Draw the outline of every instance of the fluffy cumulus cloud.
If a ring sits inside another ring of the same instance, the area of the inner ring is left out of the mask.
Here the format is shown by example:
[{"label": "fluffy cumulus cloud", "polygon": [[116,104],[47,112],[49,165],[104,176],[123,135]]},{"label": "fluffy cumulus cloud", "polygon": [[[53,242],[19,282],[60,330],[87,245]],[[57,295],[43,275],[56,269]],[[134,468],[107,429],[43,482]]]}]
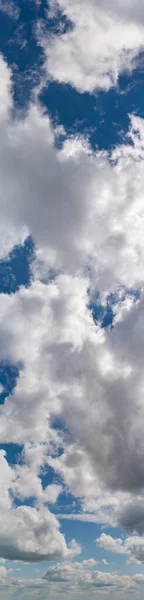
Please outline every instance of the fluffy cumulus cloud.
[{"label": "fluffy cumulus cloud", "polygon": [[1,122],[0,173],[1,177],[0,192],[1,197],[0,216],[1,235],[0,252],[1,257],[30,232],[37,246],[37,275],[44,274],[47,267],[66,270],[74,274],[92,270],[96,289],[107,291],[117,286],[135,287],[141,285],[143,280],[143,121],[135,116],[131,120],[131,143],[114,152],[110,163],[108,155],[100,152],[93,154],[85,141],[76,137],[66,141],[61,151],[54,147],[55,133],[52,129],[49,119],[38,105],[31,105],[25,118],[9,120],[9,110],[12,104],[10,89],[10,72],[1,57],[3,85],[1,91]]},{"label": "fluffy cumulus cloud", "polygon": [[114,538],[111,536],[104,533],[102,533],[100,537],[101,538],[97,538],[96,542],[99,547],[104,549],[108,552],[110,552],[118,554],[123,554],[128,556],[128,563],[131,564],[144,564],[144,541],[143,537],[138,536],[134,535],[123,540],[120,538]]},{"label": "fluffy cumulus cloud", "polygon": [[[113,330],[102,331],[99,326],[95,326],[87,305],[88,300],[86,282],[68,275],[59,275],[55,281],[46,285],[41,282],[33,282],[30,289],[23,288],[13,296],[0,295],[0,308],[1,316],[0,325],[1,341],[0,354],[1,360],[7,360],[16,364],[20,361],[21,366],[16,388],[0,408],[0,434],[2,443],[10,442],[38,444],[41,464],[45,462],[55,469],[74,494],[86,496],[87,500],[96,494],[99,509],[99,497],[103,494],[102,485],[108,486],[103,501],[104,506],[117,508],[123,497],[128,503],[131,490],[134,494],[143,489],[143,407],[141,398],[143,387],[143,365],[137,364],[135,356],[131,355],[124,340],[128,333],[124,324],[124,339],[121,346],[120,337],[117,333],[121,325],[121,333],[123,328],[119,321]],[[23,495],[28,488],[40,498],[40,482],[36,477],[37,467],[32,480],[27,456],[27,468],[17,467],[17,478],[14,487]],[[52,423],[59,417],[64,419],[69,430],[73,436],[68,445],[62,440],[63,434],[51,427]],[[136,324],[136,318],[140,319],[142,299],[131,307],[131,336]],[[45,447],[60,446],[63,441],[64,449],[63,454],[47,456]],[[135,349],[132,353],[137,353],[136,342],[135,332]],[[117,493],[117,497],[112,493],[112,489]],[[137,337],[139,331],[137,323]],[[119,402],[121,396],[123,401]]]},{"label": "fluffy cumulus cloud", "polygon": [[[75,540],[72,540],[68,548],[64,538],[59,529],[59,524],[54,514],[51,513],[45,505],[48,502],[55,502],[57,498],[56,486],[52,485],[48,486],[44,492],[38,490],[34,479],[34,475],[31,471],[31,481],[29,472],[29,479],[25,468],[22,469],[24,472],[19,483],[17,473],[18,467],[11,467],[8,465],[4,451],[0,451],[0,556],[10,560],[37,562],[44,560],[53,560],[67,557],[70,559],[81,552],[80,545],[76,544]],[[39,497],[39,492],[43,499],[43,503],[34,508],[24,505],[16,507],[11,500],[13,496],[24,498],[32,495]]]},{"label": "fluffy cumulus cloud", "polygon": [[96,569],[91,572],[90,568],[86,568],[85,561],[81,563],[76,563],[72,564],[66,563],[63,565],[61,564],[57,564],[53,567],[49,567],[45,575],[45,579],[49,582],[57,583],[60,585],[63,583],[69,584],[70,591],[75,591],[81,589],[83,593],[88,592],[104,590],[115,589],[123,591],[125,589],[136,589],[136,584],[135,577],[121,576],[114,572],[108,573],[97,570]]},{"label": "fluffy cumulus cloud", "polygon": [[[130,139],[109,157],[107,153],[93,153],[84,139],[75,137],[66,140],[61,150],[55,147],[55,132],[48,117],[38,103],[31,104],[25,115],[13,115],[12,106],[11,74],[2,56],[0,62],[0,76],[3,82],[0,91],[0,257],[6,256],[14,245],[30,234],[35,242],[35,260],[32,268],[30,285],[11,295],[0,294],[0,362],[16,365],[19,370],[15,388],[0,406],[0,444],[17,443],[22,451],[17,465],[10,466],[3,450],[0,454],[0,553],[3,558],[33,562],[63,558],[67,561],[80,552],[81,548],[74,539],[67,545],[51,507],[65,488],[81,500],[81,514],[74,513],[66,517],[114,525],[121,524],[131,536],[125,541],[101,538],[98,543],[128,556],[129,561],[143,562],[143,512],[144,490],[143,392],[144,386],[143,369],[144,247],[143,170],[144,144],[143,140],[144,126],[142,118],[131,116]],[[100,74],[93,76],[92,66],[81,59],[81,74],[84,66],[91,78],[84,71],[79,88],[90,90],[98,85],[108,88],[125,64],[125,55],[129,66],[143,41],[143,20],[129,3],[112,3],[107,14],[105,3],[85,3],[85,11],[80,11],[80,3],[67,3],[67,16],[77,23],[65,40],[75,40],[78,28],[83,35],[82,47],[86,48],[88,43],[85,39],[85,18],[91,27],[100,27],[99,36],[107,35],[109,51],[106,58],[115,57],[115,65],[105,67],[105,54],[102,61],[94,53],[93,64],[99,64]],[[114,573],[89,572],[90,565],[66,563],[65,567],[50,567],[43,582],[36,581],[37,586],[47,585],[59,576],[60,580],[72,578],[74,567],[79,587],[85,569],[85,586],[90,584],[90,589],[113,587],[137,586],[137,579],[122,577]],[[96,303],[97,293],[104,308],[109,294],[113,295],[114,328],[102,329],[99,321],[93,318],[91,303]],[[58,478],[51,485],[43,486],[43,475],[51,467]],[[124,49],[120,46],[114,50],[111,28],[115,31],[115,40],[123,40]],[[53,41],[50,50],[56,44],[63,44],[61,37]],[[90,40],[96,37],[95,28],[92,36],[90,28]],[[65,55],[69,61],[69,51],[65,49]],[[61,3],[61,8],[66,11],[65,2]],[[89,61],[93,51],[90,46]]]},{"label": "fluffy cumulus cloud", "polygon": [[0,595],[7,593],[12,599],[15,594],[20,595],[25,598],[26,598],[27,593],[30,598],[32,593],[39,598],[43,597],[44,599],[50,594],[62,597],[67,594],[71,597],[82,592],[85,599],[88,594],[94,593],[96,598],[99,598],[100,592],[116,593],[116,591],[122,594],[126,592],[136,593],[143,588],[144,578],[143,574],[136,575],[132,576],[120,575],[116,572],[107,573],[94,569],[92,571],[90,566],[83,564],[87,561],[83,561],[82,563],[75,562],[74,565],[68,562],[62,563],[58,563],[54,566],[50,566],[43,577],[25,580],[24,578],[20,577],[11,576],[11,573],[3,566],[0,567]]},{"label": "fluffy cumulus cloud", "polygon": [[76,546],[68,549],[63,535],[59,531],[59,526],[55,516],[46,509],[37,510],[34,508],[24,506],[14,509],[11,508],[8,512],[4,511],[1,514],[0,554],[5,558],[11,560],[15,560],[31,562],[38,562],[44,560],[53,560],[67,556],[71,557],[80,552],[80,547]]},{"label": "fluffy cumulus cloud", "polygon": [[43,46],[45,52],[48,75],[62,83],[69,83],[81,92],[85,91],[92,92],[99,88],[107,90],[117,83],[118,77],[123,71],[133,69],[136,57],[143,47],[144,43],[144,26],[143,9],[141,0],[134,0],[131,7],[131,0],[110,0],[109,3],[105,0],[101,1],[97,0],[75,0],[72,2],[69,0],[50,0],[49,5],[49,16],[56,16],[56,12],[60,9],[67,19],[71,26],[68,30],[63,32],[60,28],[59,34],[47,38],[39,23],[38,31],[39,39]]}]

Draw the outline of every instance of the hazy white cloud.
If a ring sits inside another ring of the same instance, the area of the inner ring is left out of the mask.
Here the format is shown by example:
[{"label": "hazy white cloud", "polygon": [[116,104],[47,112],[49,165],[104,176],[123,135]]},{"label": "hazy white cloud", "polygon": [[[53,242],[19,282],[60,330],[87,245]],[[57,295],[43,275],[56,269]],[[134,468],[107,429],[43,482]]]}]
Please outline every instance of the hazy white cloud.
[{"label": "hazy white cloud", "polygon": [[0,11],[4,13],[13,19],[18,19],[20,14],[20,9],[18,5],[11,0],[0,0]]},{"label": "hazy white cloud", "polygon": [[5,580],[5,579],[7,575],[7,571],[6,567],[5,567],[2,565],[0,565],[0,581]]},{"label": "hazy white cloud", "polygon": [[45,600],[49,594],[52,597],[58,596],[63,597],[66,593],[72,598],[75,594],[79,597],[82,593],[84,598],[86,598],[88,593],[92,594],[94,592],[96,598],[99,598],[100,593],[110,592],[114,591],[115,597],[119,597],[119,593],[134,592],[136,595],[139,590],[143,591],[144,576],[141,573],[133,576],[120,575],[116,572],[111,572],[91,571],[83,567],[83,564],[77,563],[58,563],[54,566],[50,567],[43,578],[29,578],[25,579],[22,577],[11,577],[8,572],[0,578],[0,597],[3,597],[7,593],[10,598],[14,598],[16,594],[23,598],[30,597],[34,595],[39,598],[43,597]]},{"label": "hazy white cloud", "polygon": [[41,29],[41,24],[39,24],[38,33],[38,37],[44,48],[46,59],[46,68],[49,77],[57,80],[62,83],[68,83],[75,87],[78,91],[82,92],[86,91],[91,92],[101,88],[107,90],[117,83],[119,74],[126,70],[132,69],[135,64],[135,59],[138,54],[144,45],[144,23],[142,5],[141,0],[134,1],[132,8],[129,0],[122,1],[116,0],[112,0],[108,3],[104,0],[102,2],[93,0],[75,0],[72,2],[65,0],[59,0],[55,2],[51,0],[49,4],[50,16],[56,15],[56,8],[61,10],[62,12],[72,24],[71,29],[63,33],[60,29],[59,34],[47,37]]},{"label": "hazy white cloud", "polygon": [[120,575],[115,572],[103,572],[99,570],[94,570],[90,571],[87,564],[86,568],[84,561],[81,563],[57,563],[55,566],[49,567],[45,575],[45,579],[49,582],[57,583],[61,587],[62,584],[65,584],[65,590],[68,589],[67,586],[69,586],[69,592],[72,591],[76,593],[81,592],[85,593],[85,591],[90,592],[103,589],[111,591],[114,587],[115,593],[120,591],[132,589],[136,590],[136,584],[140,583],[143,584],[144,580],[143,575],[130,577],[132,576]]}]

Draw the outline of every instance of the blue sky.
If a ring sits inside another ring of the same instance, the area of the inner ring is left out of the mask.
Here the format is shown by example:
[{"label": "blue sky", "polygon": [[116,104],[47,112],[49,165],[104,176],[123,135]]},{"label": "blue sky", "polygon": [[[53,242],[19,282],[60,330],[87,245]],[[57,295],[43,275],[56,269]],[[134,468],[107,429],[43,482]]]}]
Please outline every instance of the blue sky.
[{"label": "blue sky", "polygon": [[121,600],[143,598],[144,580],[144,474],[143,457],[144,389],[143,366],[144,338],[144,201],[143,197],[144,121],[144,16],[141,0],[126,1],[86,0],[0,0],[0,599],[26,599],[88,598]]}]

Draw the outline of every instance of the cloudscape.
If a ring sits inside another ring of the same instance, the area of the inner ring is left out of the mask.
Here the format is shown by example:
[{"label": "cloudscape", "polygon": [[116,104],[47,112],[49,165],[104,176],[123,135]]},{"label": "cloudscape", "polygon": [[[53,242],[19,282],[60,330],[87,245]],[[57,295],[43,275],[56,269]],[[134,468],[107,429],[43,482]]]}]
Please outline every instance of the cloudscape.
[{"label": "cloudscape", "polygon": [[0,600],[80,600],[129,600],[144,597],[144,287],[144,5],[140,0],[0,0],[0,536]]}]

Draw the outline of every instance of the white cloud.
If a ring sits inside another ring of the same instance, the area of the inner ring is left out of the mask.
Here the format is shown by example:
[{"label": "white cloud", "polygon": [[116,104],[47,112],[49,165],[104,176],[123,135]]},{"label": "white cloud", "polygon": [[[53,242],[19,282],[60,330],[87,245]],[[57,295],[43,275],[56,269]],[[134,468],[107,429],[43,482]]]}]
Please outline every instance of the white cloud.
[{"label": "white cloud", "polygon": [[94,567],[94,566],[98,564],[98,561],[94,560],[96,559],[91,558],[90,559],[84,560],[83,560],[81,564],[85,567],[88,568]]},{"label": "white cloud", "polygon": [[25,506],[15,508],[11,508],[10,512],[3,511],[1,514],[0,550],[0,555],[9,560],[14,560],[32,562],[55,560],[59,558],[72,557],[76,554],[80,553],[80,546],[76,545],[76,543],[69,548],[67,546],[64,537],[59,530],[59,525],[55,516],[47,509],[38,509]]},{"label": "white cloud", "polygon": [[[1,178],[0,193],[1,200],[0,207],[1,225],[0,248],[1,256],[7,253],[15,243],[23,239],[27,232],[31,232],[38,249],[38,261],[36,274],[39,275],[38,266],[44,264],[44,271],[49,268],[62,269],[74,274],[84,272],[89,267],[95,279],[95,284],[99,290],[107,291],[119,286],[135,287],[142,285],[144,273],[143,242],[143,120],[132,118],[132,133],[134,145],[122,146],[118,153],[114,153],[113,158],[117,160],[117,164],[110,164],[107,154],[99,153],[93,155],[83,140],[74,139],[65,142],[64,147],[60,152],[54,146],[54,134],[48,118],[39,107],[32,105],[23,120],[9,120],[3,125],[3,114],[1,122],[0,177]],[[9,92],[10,74],[3,60],[2,63],[2,80],[5,71],[6,87],[1,91],[2,99],[1,103],[7,116],[8,104],[11,100]],[[137,127],[138,134],[133,134]]]},{"label": "white cloud", "polygon": [[100,547],[106,549],[104,550],[112,552],[114,553],[123,554],[128,556],[128,563],[131,564],[144,564],[144,538],[139,536],[135,536],[129,537],[124,540],[120,538],[114,538],[111,536],[104,533],[102,533],[100,537],[101,538],[97,538],[96,542]]},{"label": "white cloud", "polygon": [[132,7],[130,1],[121,2],[118,0],[112,0],[108,3],[104,0],[103,2],[92,0],[75,0],[72,2],[65,0],[59,0],[56,3],[52,0],[50,2],[50,17],[56,11],[56,7],[61,9],[62,13],[72,22],[72,30],[62,33],[60,29],[58,34],[51,37],[46,35],[41,29],[41,25],[39,23],[38,35],[39,39],[42,44],[45,51],[46,61],[46,68],[49,76],[57,80],[62,83],[69,83],[81,92],[87,91],[92,92],[100,88],[107,90],[117,83],[119,74],[126,70],[132,69],[135,64],[135,58],[144,46],[144,21],[141,0],[134,0]]},{"label": "white cloud", "polygon": [[65,584],[65,592],[69,584],[69,592],[72,591],[76,593],[80,591],[84,593],[90,591],[94,591],[104,589],[110,590],[114,588],[115,592],[132,589],[136,590],[136,583],[143,583],[143,576],[133,577],[124,575],[120,575],[115,572],[104,572],[97,570],[89,571],[83,563],[76,563],[70,564],[72,563],[64,563],[62,564],[58,563],[54,566],[48,568],[45,578],[49,583],[52,582],[59,585],[60,589],[62,584]]},{"label": "white cloud", "polygon": [[[87,300],[85,281],[66,276],[59,276],[55,282],[45,285],[39,282],[34,282],[29,289],[23,288],[13,296],[0,296],[0,326],[1,340],[0,355],[3,360],[7,358],[12,362],[20,361],[23,365],[12,397],[7,398],[4,405],[0,407],[0,433],[2,442],[14,442],[26,444],[23,456],[26,463],[25,467],[17,466],[13,486],[14,493],[23,498],[33,495],[39,500],[46,501],[51,490],[42,491],[39,476],[41,466],[47,463],[55,469],[74,494],[84,498],[84,509],[83,520],[115,523],[121,504],[130,500],[130,491],[132,486],[136,488],[142,484],[131,462],[131,452],[128,453],[126,436],[120,454],[116,455],[116,447],[119,440],[119,406],[115,405],[115,412],[111,415],[115,422],[115,435],[112,439],[108,429],[107,440],[107,464],[103,450],[105,446],[105,426],[111,414],[112,393],[119,393],[119,385],[123,386],[123,394],[128,394],[131,385],[130,406],[133,410],[132,400],[135,394],[133,375],[125,376],[125,370],[128,359],[127,355],[123,359],[119,356],[121,349],[116,343],[116,329],[112,332],[103,332],[94,326],[90,315],[86,308]],[[66,441],[62,434],[51,428],[50,417],[62,416],[74,437],[77,437],[79,443]],[[122,489],[125,475],[125,464],[121,454],[127,451],[129,474],[125,480],[125,489],[118,491],[121,481]],[[64,452],[59,456],[50,456],[53,446],[64,445]],[[115,494],[108,490],[103,493],[103,483],[111,484],[112,477],[115,488]],[[114,444],[113,460],[109,468],[108,450],[112,440]],[[134,448],[140,429],[139,419],[133,440]],[[89,391],[91,400],[91,415],[87,401]],[[61,489],[52,488],[55,496]],[[140,303],[131,310],[140,310]],[[114,337],[115,356],[111,343]],[[121,412],[122,425],[124,428],[123,415]],[[87,510],[92,512],[87,518]],[[97,405],[95,401],[96,393],[98,398]],[[93,381],[93,385],[89,386],[89,381]],[[104,440],[101,447],[100,439]],[[107,394],[107,401],[105,397],[105,389]],[[89,430],[86,429],[89,421]],[[143,438],[141,433],[140,444]],[[49,457],[46,455],[49,448]],[[105,368],[103,372],[103,361]],[[113,370],[113,360],[115,365]]]},{"label": "white cloud", "polygon": [[45,600],[49,594],[52,598],[58,595],[61,599],[65,594],[72,598],[74,594],[78,596],[82,594],[85,599],[88,593],[94,593],[97,599],[102,591],[102,595],[106,592],[111,593],[114,591],[115,597],[119,597],[119,593],[133,592],[136,594],[140,589],[143,594],[143,589],[144,577],[142,573],[132,576],[121,575],[116,572],[105,573],[97,570],[92,572],[83,568],[83,566],[79,563],[69,564],[71,563],[57,563],[54,567],[50,567],[45,575],[42,579],[40,577],[34,579],[10,576],[3,577],[0,581],[0,596],[2,599],[6,592],[10,598],[14,598],[16,594],[23,598],[30,597],[34,595],[39,598],[43,597]]},{"label": "white cloud", "polygon": [[[68,548],[65,539],[59,529],[59,524],[55,516],[45,507],[34,508],[26,506],[15,507],[12,502],[11,491],[18,497],[29,497],[32,495],[42,498],[44,502],[55,502],[59,491],[58,486],[54,485],[48,486],[43,493],[40,485],[40,490],[34,479],[34,473],[31,471],[31,482],[29,477],[24,478],[27,467],[21,467],[22,473],[20,482],[17,480],[19,468],[18,466],[11,468],[8,464],[5,456],[5,452],[1,450],[0,453],[0,556],[5,559],[35,562],[46,560],[53,560],[66,557],[70,558],[80,553],[81,549],[79,545],[73,539]],[[1,565],[0,570],[0,574],[5,572],[5,568]]]},{"label": "white cloud", "polygon": [[30,467],[30,468],[26,465],[20,466],[16,465],[13,476],[13,482],[11,488],[14,496],[23,500],[28,497],[32,497],[37,498],[37,501],[44,503],[50,503],[54,504],[57,500],[59,495],[62,491],[62,486],[57,484],[53,484],[49,485],[43,490],[40,477],[38,476],[39,470],[37,470],[35,464],[35,468]]},{"label": "white cloud", "polygon": [[0,11],[12,18],[17,20],[18,19],[20,14],[20,10],[19,6],[15,4],[12,0],[0,0]]},{"label": "white cloud", "polygon": [[122,554],[126,552],[125,547],[121,538],[114,538],[111,536],[104,533],[102,533],[99,539],[98,537],[96,541],[100,547],[105,549],[106,551],[110,551],[116,553]]},{"label": "white cloud", "polygon": [[68,549],[63,535],[59,532],[59,525],[55,516],[46,508],[37,509],[26,506],[22,506],[17,508],[11,508],[7,512],[4,508],[1,512],[0,525],[0,555],[9,560],[13,560],[31,562],[35,562],[55,560],[59,558],[71,558],[80,552],[80,546],[73,542]]},{"label": "white cloud", "polygon": [[[71,514],[65,513],[60,513],[57,515],[60,520],[63,520],[80,521],[84,523],[93,523],[109,525],[113,526],[116,525],[116,520],[114,512],[114,510],[109,511],[111,510],[103,509],[103,508],[98,510],[94,513],[88,513],[84,512],[76,513],[69,513]],[[102,496],[101,498],[101,505],[102,503]],[[93,493],[94,495],[94,491],[93,489]],[[85,493],[86,495],[86,490]]]},{"label": "white cloud", "polygon": [[[114,151],[111,163],[106,153],[92,153],[83,140],[68,140],[60,152],[54,145],[55,134],[48,119],[39,106],[32,105],[24,118],[12,119],[10,109],[12,102],[10,93],[11,79],[9,69],[1,57],[0,66],[2,76],[0,124],[1,139],[0,152],[0,244],[1,257],[5,255],[14,244],[29,232],[37,245],[37,257],[33,271],[33,279],[28,289],[22,288],[14,295],[0,295],[0,360],[20,365],[20,373],[11,396],[0,407],[0,442],[23,444],[23,464],[12,470],[8,465],[3,469],[5,455],[1,455],[0,469],[4,502],[2,525],[6,527],[1,544],[5,556],[20,556],[30,560],[41,560],[41,556],[69,556],[79,548],[67,548],[57,526],[57,522],[43,505],[48,502],[55,502],[62,488],[54,484],[43,490],[41,479],[42,468],[49,464],[59,474],[64,485],[81,499],[83,513],[72,517],[115,525],[121,518],[121,507],[139,498],[143,502],[144,453],[143,430],[143,284],[144,275],[143,166],[143,120],[132,117],[131,133],[133,144],[122,146]],[[141,290],[141,298],[135,303],[133,294],[115,306],[115,328],[105,331],[95,324],[88,306],[96,290],[101,291],[101,301],[105,303],[107,294],[112,290],[119,292],[119,299],[125,286]],[[35,507],[10,508],[8,520],[7,509],[10,501],[7,489],[24,501],[34,495]],[[58,417],[64,421],[66,432],[53,428],[53,423]],[[52,267],[58,271],[55,280],[50,282],[49,271]],[[31,536],[28,547],[28,520],[31,524]],[[54,528],[51,535],[50,518]],[[9,534],[11,522],[14,533]],[[38,546],[37,531],[39,531],[40,541]],[[133,521],[133,531],[138,531]],[[44,527],[45,539],[41,540]],[[45,273],[45,284],[41,279]]]},{"label": "white cloud", "polygon": [[0,581],[4,579],[5,579],[5,578],[7,575],[7,571],[6,566],[5,568],[2,564],[0,567]]}]

